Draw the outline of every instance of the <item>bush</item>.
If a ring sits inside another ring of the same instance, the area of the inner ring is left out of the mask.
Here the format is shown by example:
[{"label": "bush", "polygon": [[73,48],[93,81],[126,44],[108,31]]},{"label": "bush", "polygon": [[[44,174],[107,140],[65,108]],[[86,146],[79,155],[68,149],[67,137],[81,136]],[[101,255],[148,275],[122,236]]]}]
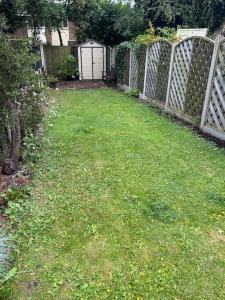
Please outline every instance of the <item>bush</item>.
[{"label": "bush", "polygon": [[65,57],[62,64],[59,68],[59,72],[58,73],[60,78],[64,80],[68,80],[70,79],[77,78],[79,74],[78,63],[78,59],[71,55],[69,55]]},{"label": "bush", "polygon": [[36,135],[40,129],[45,110],[46,100],[46,89],[43,84],[41,75],[37,73],[34,67],[38,58],[32,53],[32,49],[31,42],[27,39],[15,41],[11,41],[8,36],[3,33],[0,28],[0,100],[0,148],[3,149],[3,166],[2,170],[7,176],[17,171],[21,154],[21,141],[26,137],[26,133],[29,132]]},{"label": "bush", "polygon": [[149,27],[144,34],[140,35],[136,38],[136,42],[140,44],[146,44],[148,45],[154,42],[158,41],[162,39],[166,39],[172,42],[172,43],[175,42],[179,41],[179,37],[178,39],[176,35],[176,31],[174,28],[170,28],[166,27],[162,28],[159,27],[155,29],[152,24],[153,23],[149,22]]},{"label": "bush", "polygon": [[50,76],[46,76],[46,79],[45,77],[47,85],[51,88],[55,88],[56,86],[57,81],[58,83],[58,78],[52,75],[48,75]]}]

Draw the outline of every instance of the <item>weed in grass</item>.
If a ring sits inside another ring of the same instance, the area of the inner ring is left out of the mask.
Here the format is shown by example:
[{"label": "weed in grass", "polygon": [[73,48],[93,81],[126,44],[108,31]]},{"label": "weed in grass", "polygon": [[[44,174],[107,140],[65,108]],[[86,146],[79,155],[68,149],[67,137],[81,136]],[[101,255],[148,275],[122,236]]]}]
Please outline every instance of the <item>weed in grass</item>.
[{"label": "weed in grass", "polygon": [[20,222],[22,217],[30,204],[31,192],[30,188],[28,187],[26,188],[15,188],[9,189],[6,193],[2,194],[2,197],[4,197],[7,204],[7,208],[3,211],[9,218],[14,225],[19,223]]},{"label": "weed in grass", "polygon": [[177,212],[172,208],[164,202],[153,202],[150,200],[148,200],[146,204],[146,206],[143,210],[143,212],[144,216],[148,218],[157,220],[166,224],[173,223],[177,220]]},{"label": "weed in grass", "polygon": [[177,212],[164,202],[155,201],[154,199],[141,200],[138,196],[134,195],[129,195],[125,197],[125,200],[131,208],[138,210],[147,218],[150,219],[154,219],[167,224],[176,222],[178,216]]},{"label": "weed in grass", "polygon": [[215,193],[211,192],[208,192],[206,195],[206,200],[207,198],[208,202],[219,205],[220,206],[225,208],[225,196],[222,195],[214,192]]},{"label": "weed in grass", "polygon": [[77,133],[82,134],[89,134],[93,132],[95,128],[91,126],[85,126],[87,127],[83,126],[82,127],[78,127],[76,130]]}]

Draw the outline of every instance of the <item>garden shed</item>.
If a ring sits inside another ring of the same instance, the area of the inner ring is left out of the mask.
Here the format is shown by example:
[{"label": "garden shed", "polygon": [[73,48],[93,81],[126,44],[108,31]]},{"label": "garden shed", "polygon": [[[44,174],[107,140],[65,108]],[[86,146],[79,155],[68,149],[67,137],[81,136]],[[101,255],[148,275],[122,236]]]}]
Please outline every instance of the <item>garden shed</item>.
[{"label": "garden shed", "polygon": [[106,73],[106,46],[96,41],[92,40],[89,40],[79,45],[78,46],[78,50],[79,72],[79,79],[82,80],[99,80],[103,78]]}]

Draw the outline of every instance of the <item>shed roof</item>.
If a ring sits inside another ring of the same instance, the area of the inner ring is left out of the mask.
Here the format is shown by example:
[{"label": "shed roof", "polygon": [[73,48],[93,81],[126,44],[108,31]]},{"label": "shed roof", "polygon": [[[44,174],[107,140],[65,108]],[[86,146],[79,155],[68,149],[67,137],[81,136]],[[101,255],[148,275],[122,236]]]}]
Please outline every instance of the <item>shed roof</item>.
[{"label": "shed roof", "polygon": [[104,47],[107,47],[105,45],[100,42],[97,41],[93,39],[90,39],[86,40],[86,41],[82,43],[77,45],[79,47],[80,47],[90,42],[94,42]]}]

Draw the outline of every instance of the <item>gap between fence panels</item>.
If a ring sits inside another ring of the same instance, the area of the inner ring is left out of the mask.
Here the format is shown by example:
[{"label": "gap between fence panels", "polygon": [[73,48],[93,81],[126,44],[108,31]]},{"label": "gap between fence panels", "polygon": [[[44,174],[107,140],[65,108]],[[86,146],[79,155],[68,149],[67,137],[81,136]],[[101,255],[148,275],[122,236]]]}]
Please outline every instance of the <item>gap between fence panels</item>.
[{"label": "gap between fence panels", "polygon": [[[149,102],[182,120],[200,129],[210,135],[221,140],[225,140],[225,39],[219,35],[215,42],[209,38],[197,37],[191,37],[173,45],[169,42],[164,40],[158,41],[145,48],[145,51],[141,51],[139,57],[131,49],[125,56],[129,55],[129,66],[128,70],[129,85],[122,82],[118,82],[119,87],[124,90],[131,89],[136,89],[141,86],[139,97],[145,102]],[[126,78],[122,75],[121,78]]]}]

